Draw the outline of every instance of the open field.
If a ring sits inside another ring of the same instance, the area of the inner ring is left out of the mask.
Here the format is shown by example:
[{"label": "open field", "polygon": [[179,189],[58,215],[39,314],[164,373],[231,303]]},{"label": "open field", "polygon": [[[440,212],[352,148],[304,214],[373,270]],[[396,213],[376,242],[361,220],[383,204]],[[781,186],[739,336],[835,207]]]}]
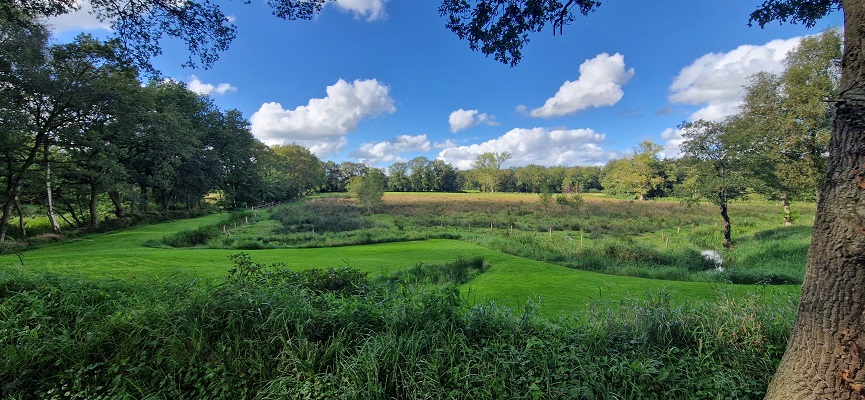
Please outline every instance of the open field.
[{"label": "open field", "polygon": [[[674,202],[639,203],[587,196],[580,208],[556,206],[545,209],[527,195],[437,194],[389,194],[380,213],[362,213],[343,197],[319,197],[272,210],[207,216],[76,238],[0,256],[0,395],[12,398],[241,398],[276,399],[463,398],[467,399],[620,398],[761,398],[783,351],[795,311],[798,285],[723,284],[721,272],[692,257],[703,241],[713,241],[710,208],[688,209]],[[763,270],[775,268],[796,277],[810,228],[774,228],[771,203],[736,205],[742,221],[737,248],[723,252],[729,270],[743,269],[764,278]],[[422,278],[470,267],[479,256],[483,265],[460,281]],[[627,275],[649,275],[655,271],[680,280],[650,279]],[[610,263],[609,274],[581,269]],[[596,264],[575,262],[586,257]],[[669,241],[658,241],[661,230]]]},{"label": "open field", "polygon": [[[619,275],[669,280],[728,283],[801,283],[810,239],[810,226],[813,222],[813,204],[796,204],[796,211],[800,216],[795,227],[782,227],[778,204],[764,201],[737,202],[731,205],[735,247],[729,250],[721,246],[720,225],[716,207],[710,205],[686,206],[676,201],[655,201],[637,202],[591,195],[581,196],[579,204],[570,202],[542,205],[537,195],[508,193],[500,194],[387,193],[383,204],[373,213],[364,212],[343,196],[318,197],[283,207],[266,216],[256,216],[227,234],[212,226],[208,232],[188,231],[163,241],[177,247],[201,247],[246,250],[251,249],[330,247],[434,239],[456,239],[508,254],[576,269]],[[700,254],[708,250],[718,252],[724,261],[721,269]]]},{"label": "open field", "polygon": [[[663,290],[671,294],[674,302],[694,302],[714,300],[719,292],[742,293],[796,293],[796,285],[733,285],[720,283],[650,279],[596,273],[562,265],[553,253],[538,253],[534,260],[519,255],[508,240],[514,239],[556,250],[563,245],[571,247],[570,260],[585,252],[613,243],[606,233],[585,232],[584,249],[579,248],[578,231],[556,229],[552,236],[539,226],[559,220],[567,224],[585,214],[584,220],[597,219],[605,208],[624,217],[639,213],[654,215],[654,221],[644,216],[633,240],[637,250],[653,249],[651,254],[664,254],[656,227],[667,230],[672,252],[691,245],[684,234],[675,235],[674,225],[686,226],[692,231],[703,230],[693,221],[711,220],[710,209],[693,210],[674,202],[637,203],[586,196],[586,204],[579,210],[560,208],[542,211],[535,195],[513,194],[439,194],[389,193],[384,200],[389,213],[357,217],[372,219],[373,230],[406,232],[421,231],[411,224],[427,224],[432,234],[465,235],[465,240],[435,239],[330,247],[245,250],[226,248],[174,248],[152,245],[176,232],[219,223],[226,215],[217,215],[140,227],[118,232],[88,236],[42,247],[21,253],[0,255],[0,265],[34,271],[98,277],[129,279],[172,276],[178,274],[201,278],[223,278],[231,264],[229,256],[243,251],[249,253],[254,261],[265,264],[280,263],[293,270],[350,266],[373,276],[385,275],[420,264],[440,264],[462,258],[482,257],[492,266],[488,271],[460,288],[470,302],[495,302],[517,308],[540,298],[543,313],[550,316],[575,314],[595,301],[613,302]],[[765,220],[774,204],[736,205],[734,213],[745,214],[740,233],[770,225]],[[247,225],[225,227],[235,234],[216,237],[217,242],[231,237],[275,235],[260,231],[278,229],[273,220],[262,218]],[[727,254],[747,262],[754,257],[766,264],[766,258],[753,254],[755,249],[768,247],[752,235],[742,239],[742,246]],[[508,220],[528,230],[519,237],[508,227],[488,227],[488,221]],[[315,203],[345,205],[340,197],[309,200]],[[403,227],[375,227],[401,219]],[[622,221],[603,222],[615,232],[624,228],[614,226]],[[337,235],[319,230],[315,235],[319,238]],[[800,227],[788,231],[806,236]],[[778,241],[787,240],[787,236],[776,234]],[[604,251],[595,251],[590,256],[604,255]],[[651,266],[661,271],[673,267]],[[309,231],[293,235],[313,235]],[[553,258],[552,262],[542,261],[544,257]],[[718,273],[708,270],[707,277]]]}]

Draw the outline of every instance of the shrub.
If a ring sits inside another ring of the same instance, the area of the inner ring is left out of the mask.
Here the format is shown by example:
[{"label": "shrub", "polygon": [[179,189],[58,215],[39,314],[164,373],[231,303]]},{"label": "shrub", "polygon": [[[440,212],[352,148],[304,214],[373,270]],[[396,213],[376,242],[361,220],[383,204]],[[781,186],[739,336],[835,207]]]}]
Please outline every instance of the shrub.
[{"label": "shrub", "polygon": [[168,236],[163,237],[162,242],[169,246],[178,248],[199,246],[207,244],[210,239],[218,235],[221,229],[216,225],[210,225],[188,230],[184,230]]},{"label": "shrub", "polygon": [[460,258],[453,262],[438,265],[434,264],[433,265],[419,264],[409,269],[403,270],[383,279],[393,281],[411,283],[428,283],[438,285],[460,285],[469,282],[475,277],[488,269],[490,265],[481,257],[477,257],[470,259]]},{"label": "shrub", "polygon": [[567,195],[563,194],[556,194],[555,199],[556,203],[562,206],[568,206],[570,205],[570,201]]},{"label": "shrub", "polygon": [[573,193],[570,198],[571,206],[574,208],[579,208],[583,206],[584,202],[585,202],[583,197],[578,193]]},{"label": "shrub", "polygon": [[208,244],[209,241],[221,234],[223,228],[235,225],[241,221],[248,222],[251,218],[254,223],[257,218],[255,214],[249,211],[244,211],[231,214],[227,217],[218,223],[187,230],[180,231],[162,238],[162,242],[169,246],[177,248],[202,246]]}]

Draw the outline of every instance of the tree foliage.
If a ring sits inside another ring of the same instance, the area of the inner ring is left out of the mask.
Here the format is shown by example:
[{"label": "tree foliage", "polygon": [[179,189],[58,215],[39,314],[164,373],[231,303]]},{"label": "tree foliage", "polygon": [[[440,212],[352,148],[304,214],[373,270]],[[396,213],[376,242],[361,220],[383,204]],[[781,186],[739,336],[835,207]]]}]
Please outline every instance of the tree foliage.
[{"label": "tree foliage", "polygon": [[381,204],[386,185],[386,177],[383,172],[378,169],[373,168],[364,176],[356,176],[351,178],[348,184],[348,190],[351,196],[355,198],[357,202],[363,206],[369,211],[377,207]]},{"label": "tree foliage", "polygon": [[[125,57],[131,60],[139,67],[155,75],[157,72],[149,61],[162,53],[161,46],[164,37],[180,40],[186,45],[189,55],[184,65],[192,67],[200,66],[209,67],[218,59],[220,53],[226,50],[236,35],[236,28],[216,4],[209,1],[131,0],[89,0],[95,16],[101,21],[109,24],[113,33],[112,38],[118,42]],[[31,18],[48,17],[66,14],[76,10],[80,7],[80,2],[69,0],[13,0],[9,2],[3,2],[0,9],[27,15]]]},{"label": "tree foliage", "polygon": [[155,80],[143,86],[133,62],[125,58],[119,41],[102,42],[85,35],[67,44],[49,45],[45,28],[24,13],[0,20],[0,117],[4,128],[0,134],[0,163],[3,215],[0,225],[0,241],[5,241],[13,211],[17,210],[21,221],[19,238],[26,234],[23,223],[22,202],[37,206],[47,198],[52,201],[47,209],[52,216],[56,204],[59,216],[71,226],[97,228],[100,221],[109,211],[108,200],[116,218],[126,218],[131,213],[147,212],[153,203],[163,212],[173,208],[198,209],[206,194],[219,193],[223,206],[234,207],[295,198],[317,190],[323,183],[322,162],[303,147],[291,145],[270,149],[254,138],[249,130],[249,122],[236,110],[220,111],[209,97],[196,94],[180,83],[168,80]]},{"label": "tree foliage", "polygon": [[471,50],[480,51],[486,56],[493,55],[495,60],[513,66],[519,63],[522,57],[521,48],[529,42],[529,33],[540,32],[546,25],[552,25],[553,32],[562,33],[564,26],[575,20],[575,10],[583,15],[589,14],[600,6],[600,1],[590,0],[568,0],[564,2],[557,0],[476,0],[472,1],[462,0],[443,0],[438,12],[448,20],[446,27],[453,32],[462,40],[467,41]]},{"label": "tree foliage", "polygon": [[832,104],[825,101],[837,91],[841,53],[841,38],[836,30],[828,30],[817,36],[805,37],[797,47],[788,54],[784,71],[777,75],[764,72],[751,76],[745,91],[743,104],[738,115],[743,120],[742,127],[754,147],[761,150],[756,156],[764,161],[759,165],[757,191],[772,199],[781,200],[785,211],[785,224],[792,225],[790,202],[794,200],[814,199],[820,183],[825,176],[830,134],[834,112]]},{"label": "tree foliage", "polygon": [[732,118],[722,122],[715,122],[700,120],[682,125],[685,140],[682,150],[688,168],[688,177],[681,186],[682,197],[685,202],[696,202],[702,200],[707,200],[719,206],[719,211],[723,221],[723,246],[730,247],[734,244],[731,235],[732,226],[728,211],[729,202],[744,197],[753,180],[749,163],[749,157],[753,150],[748,142],[744,141],[741,133],[739,120]]},{"label": "tree foliage", "polygon": [[504,162],[511,158],[511,154],[507,152],[488,152],[486,153],[478,154],[472,165],[480,180],[482,190],[487,191],[495,192],[501,178],[501,167]]},{"label": "tree foliage", "polygon": [[781,23],[789,22],[794,24],[799,23],[803,24],[807,27],[813,27],[819,19],[833,11],[840,10],[842,6],[842,0],[766,0],[761,6],[750,15],[749,24],[757,23],[761,28],[773,21],[777,21]]},{"label": "tree foliage", "polygon": [[642,201],[653,192],[659,190],[665,182],[664,172],[658,155],[664,147],[647,140],[642,142],[635,148],[633,153],[620,159],[612,160],[604,167],[601,183],[606,191],[616,194],[632,194]]}]

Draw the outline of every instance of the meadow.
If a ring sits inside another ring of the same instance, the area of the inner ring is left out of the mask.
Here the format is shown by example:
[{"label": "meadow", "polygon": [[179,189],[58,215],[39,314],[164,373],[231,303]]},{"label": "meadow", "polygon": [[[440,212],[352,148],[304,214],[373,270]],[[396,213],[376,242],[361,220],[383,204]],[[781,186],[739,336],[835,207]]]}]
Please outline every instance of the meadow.
[{"label": "meadow", "polygon": [[[313,198],[281,208],[268,215],[258,214],[244,217],[246,223],[229,232],[213,224],[207,234],[199,230],[183,232],[163,242],[174,247],[201,247],[245,250],[287,248],[315,248],[435,239],[455,239],[516,256],[581,270],[636,277],[683,281],[758,284],[801,283],[813,221],[814,205],[799,205],[798,227],[782,227],[778,204],[757,200],[732,204],[733,233],[738,245],[729,250],[720,246],[720,219],[713,205],[686,206],[674,200],[637,202],[592,195],[580,195],[577,202],[560,194],[553,203],[544,204],[534,194],[424,193],[387,193],[382,206],[375,213],[366,213],[345,196]],[[700,253],[708,250],[718,252],[724,260],[721,267]]]},{"label": "meadow", "polygon": [[[735,248],[722,250],[713,206],[688,207],[672,201],[635,202],[584,195],[581,202],[540,203],[536,194],[386,194],[382,207],[369,214],[342,196],[320,196],[276,208],[201,217],[78,237],[0,256],[0,330],[3,340],[0,368],[0,396],[8,398],[760,398],[780,357],[793,320],[814,208],[802,205],[797,228],[781,228],[776,204],[756,200],[732,205]],[[699,253],[710,248],[724,257],[723,272]]]}]

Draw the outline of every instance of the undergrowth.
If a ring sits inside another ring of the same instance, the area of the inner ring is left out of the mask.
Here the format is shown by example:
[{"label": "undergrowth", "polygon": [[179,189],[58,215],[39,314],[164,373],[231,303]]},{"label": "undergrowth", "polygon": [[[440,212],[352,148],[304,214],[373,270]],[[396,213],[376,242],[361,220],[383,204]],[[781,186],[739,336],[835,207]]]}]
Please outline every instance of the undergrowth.
[{"label": "undergrowth", "polygon": [[666,293],[657,293],[618,303],[599,304],[578,317],[552,321],[540,316],[538,303],[530,303],[520,311],[491,304],[468,305],[453,285],[486,269],[483,260],[464,260],[448,266],[423,265],[380,280],[348,268],[297,272],[254,262],[248,254],[233,256],[234,266],[224,280],[209,282],[180,276],[158,281],[128,281],[36,275],[16,269],[0,270],[0,397],[14,399],[240,399],[389,399],[393,398],[516,399],[590,398],[595,399],[761,398],[782,353],[795,311],[795,298],[755,295],[745,298],[720,295],[716,303],[689,307],[673,305]]}]

